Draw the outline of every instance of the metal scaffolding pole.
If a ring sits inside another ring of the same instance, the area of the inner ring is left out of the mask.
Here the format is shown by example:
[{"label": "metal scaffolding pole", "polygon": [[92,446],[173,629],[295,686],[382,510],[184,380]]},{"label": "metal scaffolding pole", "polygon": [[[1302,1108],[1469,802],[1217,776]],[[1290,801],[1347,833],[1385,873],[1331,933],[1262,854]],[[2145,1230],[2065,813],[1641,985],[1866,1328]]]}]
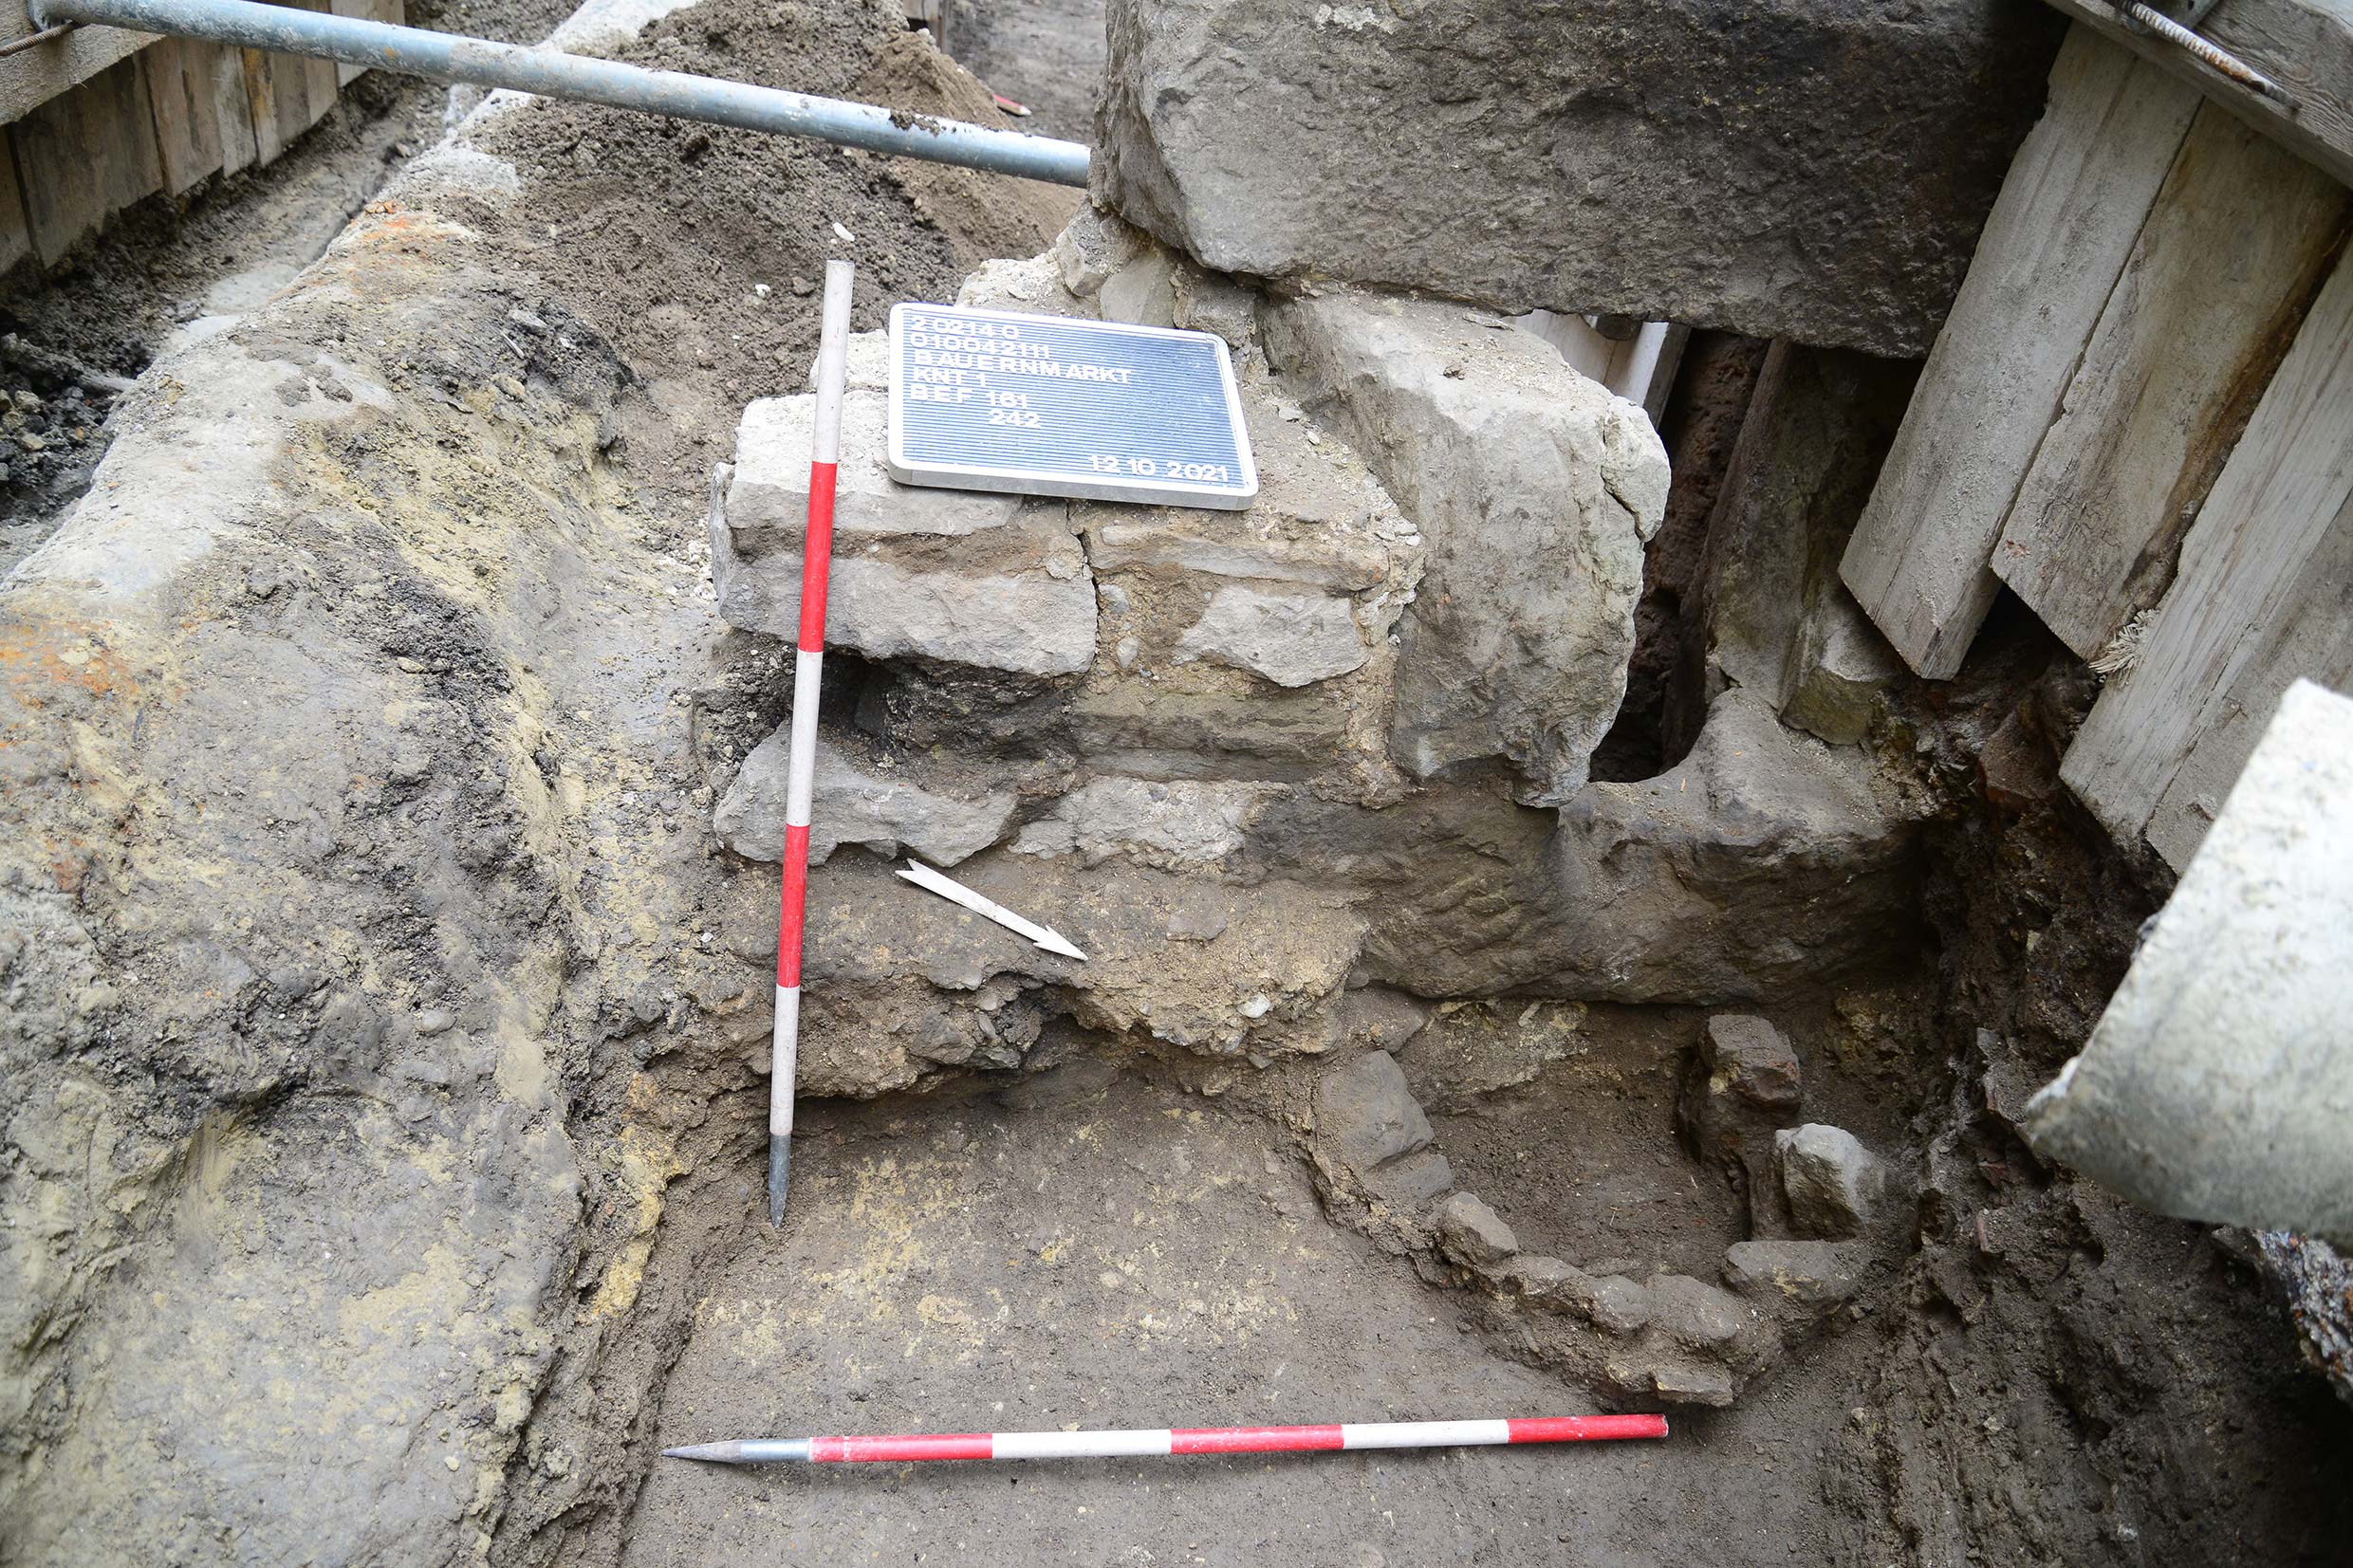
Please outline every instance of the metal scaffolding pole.
[{"label": "metal scaffolding pole", "polygon": [[472,83],[741,128],[812,138],[867,150],[1073,186],[1086,185],[1089,153],[1084,145],[824,98],[247,0],[33,0],[32,15],[41,28],[75,21],[340,62],[447,82]]}]

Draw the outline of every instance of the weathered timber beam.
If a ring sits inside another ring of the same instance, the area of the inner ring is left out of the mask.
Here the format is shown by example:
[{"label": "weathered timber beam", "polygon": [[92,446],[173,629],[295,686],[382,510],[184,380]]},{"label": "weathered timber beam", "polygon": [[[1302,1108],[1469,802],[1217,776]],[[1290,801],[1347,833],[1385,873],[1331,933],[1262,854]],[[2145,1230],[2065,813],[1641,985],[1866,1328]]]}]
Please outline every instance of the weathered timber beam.
[{"label": "weathered timber beam", "polygon": [[2288,104],[2275,102],[2203,63],[2177,45],[2129,27],[2107,0],[2047,0],[2055,8],[2188,82],[2213,101],[2349,185],[2353,185],[2353,0],[2223,0],[2196,28],[2200,35],[2280,85],[2290,97]]}]

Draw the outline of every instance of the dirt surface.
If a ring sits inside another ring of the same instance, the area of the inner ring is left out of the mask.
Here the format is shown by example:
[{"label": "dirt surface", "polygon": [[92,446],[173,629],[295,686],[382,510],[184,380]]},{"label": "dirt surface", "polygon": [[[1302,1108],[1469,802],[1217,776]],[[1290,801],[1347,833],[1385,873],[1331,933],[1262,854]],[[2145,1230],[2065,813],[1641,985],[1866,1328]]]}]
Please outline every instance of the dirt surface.
[{"label": "dirt surface", "polygon": [[1031,109],[1031,119],[1016,121],[1023,129],[1065,139],[1089,141],[1106,56],[1103,0],[954,0],[948,51],[993,89]]},{"label": "dirt surface", "polygon": [[[206,182],[182,198],[156,196],[116,215],[102,234],[46,273],[28,261],[0,282],[0,334],[14,334],[26,350],[0,349],[0,384],[29,421],[10,430],[0,484],[0,573],[48,535],[62,510],[82,493],[107,444],[112,395],[75,383],[74,366],[111,378],[136,377],[159,353],[186,337],[214,331],[253,309],[313,261],[401,163],[440,138],[451,101],[451,88],[375,71],[353,82],[330,112],[273,164]],[[409,25],[511,42],[535,43],[569,11],[565,0],[446,0],[409,7]],[[26,430],[44,438],[39,451],[20,439]]]},{"label": "dirt surface", "polygon": [[[931,168],[793,139],[547,101],[503,120],[480,144],[528,172],[514,204],[488,217],[511,253],[612,341],[644,389],[617,415],[633,465],[684,518],[697,515],[711,465],[731,452],[732,428],[745,401],[804,389],[817,344],[813,301],[828,256],[858,264],[853,328],[874,329],[898,299],[952,301],[966,267],[991,255],[1034,254],[1049,241],[1076,197],[1028,182]],[[976,86],[917,38],[890,28],[887,6],[761,5],[755,0],[712,0],[657,23],[618,55],[654,67],[696,69],[757,83],[876,101],[918,113],[973,113]]]},{"label": "dirt surface", "polygon": [[[1033,1081],[1012,1097],[847,1112],[820,1122],[783,1237],[748,1236],[729,1266],[701,1282],[693,1338],[674,1372],[658,1423],[665,1444],[758,1432],[1009,1430],[1432,1418],[1561,1411],[1575,1401],[1553,1377],[1492,1356],[1461,1317],[1459,1297],[1425,1286],[1395,1260],[1325,1219],[1283,1139],[1256,1118],[1081,1062]],[[954,1560],[1178,1564],[1651,1563],[1703,1516],[1739,1519],[1712,1561],[1822,1561],[1812,1499],[1776,1481],[1771,1460],[1727,1477],[1724,1456],[1759,1457],[1780,1423],[1828,1421],[1825,1398],[1779,1393],[1753,1409],[1681,1419],[1665,1445],[1060,1464],[727,1469],[673,1462],[657,1469],[638,1505],[623,1562],[640,1568],[757,1559],[800,1563]]]},{"label": "dirt surface", "polygon": [[[1079,189],[1007,178],[913,159],[898,159],[892,165],[894,178],[914,196],[917,210],[951,236],[959,265],[969,269],[992,257],[1019,258],[1039,254],[1058,235],[1084,198]],[[1002,125],[1035,132],[1034,120],[1006,120],[982,80],[933,46],[919,31],[891,41],[849,91],[856,100],[976,124]]]}]

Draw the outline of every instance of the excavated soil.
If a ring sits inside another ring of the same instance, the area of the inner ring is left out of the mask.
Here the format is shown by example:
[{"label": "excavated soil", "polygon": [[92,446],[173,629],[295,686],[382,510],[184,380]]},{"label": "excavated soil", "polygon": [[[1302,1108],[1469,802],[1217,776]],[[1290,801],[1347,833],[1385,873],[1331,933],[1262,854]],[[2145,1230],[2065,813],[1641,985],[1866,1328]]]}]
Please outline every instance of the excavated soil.
[{"label": "excavated soil", "polygon": [[[356,80],[327,115],[274,163],[207,183],[182,198],[155,196],[116,215],[102,235],[46,271],[27,260],[0,283],[0,381],[43,444],[35,450],[13,429],[0,453],[0,572],[37,545],[83,489],[107,445],[114,393],[92,379],[132,378],[176,341],[251,311],[318,257],[354,213],[408,160],[440,138],[451,110],[452,88],[375,71]],[[409,25],[516,43],[535,43],[569,11],[565,0],[419,0],[408,8]]]},{"label": "excavated soil", "polygon": [[1089,139],[1105,64],[1104,0],[952,0],[948,50],[991,86],[1033,111],[1022,127],[1045,135],[1082,141]]}]

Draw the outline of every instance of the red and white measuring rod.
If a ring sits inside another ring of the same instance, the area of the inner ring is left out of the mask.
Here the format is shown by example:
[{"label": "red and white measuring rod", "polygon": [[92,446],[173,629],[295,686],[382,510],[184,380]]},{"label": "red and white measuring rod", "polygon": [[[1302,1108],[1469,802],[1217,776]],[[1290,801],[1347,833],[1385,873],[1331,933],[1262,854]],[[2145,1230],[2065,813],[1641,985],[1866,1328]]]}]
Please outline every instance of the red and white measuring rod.
[{"label": "red and white measuring rod", "polygon": [[815,750],[831,543],[854,267],[848,261],[831,260],[826,264],[816,384],[816,417],[806,526],[793,699],[790,721],[769,1114],[769,1207],[771,1225],[781,1224],[787,1192],[797,1061],[797,1038]]},{"label": "red and white measuring rod", "polygon": [[728,1464],[1052,1459],[1512,1445],[1663,1438],[1669,1433],[1665,1417],[1654,1413],[1555,1417],[1289,1426],[791,1438],[736,1440],[668,1448],[664,1456]]}]

